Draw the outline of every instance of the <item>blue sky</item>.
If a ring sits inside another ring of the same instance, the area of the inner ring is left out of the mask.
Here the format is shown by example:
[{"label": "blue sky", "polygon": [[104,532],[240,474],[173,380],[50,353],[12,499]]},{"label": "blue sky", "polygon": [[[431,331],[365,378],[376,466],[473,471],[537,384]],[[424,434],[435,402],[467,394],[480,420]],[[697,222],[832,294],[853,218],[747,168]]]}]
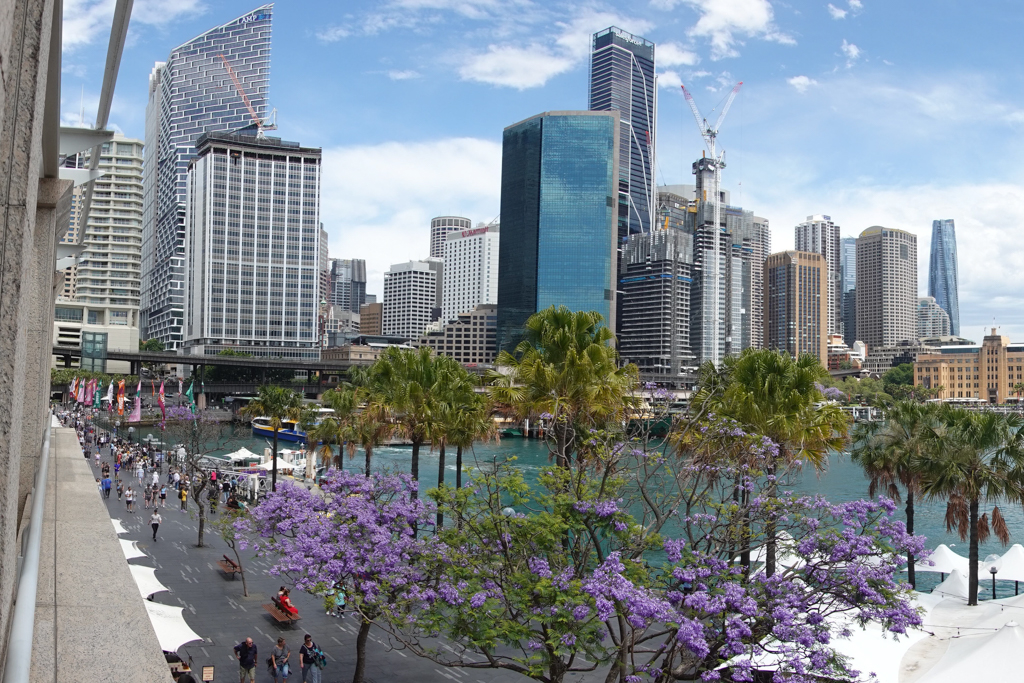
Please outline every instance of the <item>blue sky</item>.
[{"label": "blue sky", "polygon": [[[270,94],[282,137],[325,149],[322,219],[329,232],[332,256],[366,258],[371,292],[381,293],[383,273],[390,264],[427,255],[429,217],[448,213],[486,222],[499,212],[501,131],[505,126],[546,110],[586,108],[589,34],[614,24],[658,44],[659,98],[657,169],[659,183],[691,182],[690,166],[703,147],[678,85],[685,82],[706,114],[738,80],[745,83],[719,135],[729,162],[722,179],[737,204],[771,220],[773,251],[793,247],[793,226],[812,213],[829,213],[849,236],[875,224],[904,229],[918,234],[919,288],[925,294],[931,219],[955,218],[958,236],[962,334],[978,340],[992,324],[1017,340],[1024,340],[1019,274],[1024,270],[1024,175],[1022,171],[1024,108],[1019,38],[1024,32],[1024,7],[1008,0],[969,3],[962,0],[894,1],[653,0],[638,2],[578,2],[515,0],[279,0],[275,5]],[[128,135],[143,137],[148,72],[176,46],[263,3],[228,0],[137,0],[110,121]],[[84,99],[86,124],[94,119],[113,0],[65,0],[63,121],[76,125]]]}]

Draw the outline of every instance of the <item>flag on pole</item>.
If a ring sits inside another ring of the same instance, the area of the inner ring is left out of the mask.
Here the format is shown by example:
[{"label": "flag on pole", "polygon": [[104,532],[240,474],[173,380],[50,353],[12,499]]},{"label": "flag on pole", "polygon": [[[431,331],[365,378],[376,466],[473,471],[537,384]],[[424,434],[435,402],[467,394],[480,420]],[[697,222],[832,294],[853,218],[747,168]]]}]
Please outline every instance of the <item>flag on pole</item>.
[{"label": "flag on pole", "polygon": [[113,396],[114,382],[112,378],[109,384],[105,398],[103,400],[107,401],[108,405],[108,409],[112,409],[113,403]]},{"label": "flag on pole", "polygon": [[85,380],[80,381],[78,386],[77,401],[79,404],[84,403],[85,399]]},{"label": "flag on pole", "polygon": [[161,385],[158,396],[158,402],[161,412],[163,421],[167,420],[166,419],[165,404],[165,399],[164,382],[162,379]]},{"label": "flag on pole", "polygon": [[95,379],[91,379],[86,382],[85,397],[85,404],[91,404],[96,380]]},{"label": "flag on pole", "polygon": [[152,396],[156,396],[155,384],[155,380],[151,380],[151,384]]},{"label": "flag on pole", "polygon": [[124,412],[125,394],[125,380],[121,379],[118,383],[118,393],[117,397],[118,411],[118,416],[123,416]]},{"label": "flag on pole", "polygon": [[193,414],[195,413],[195,403],[193,394],[194,380],[192,380],[188,389],[185,393],[185,395],[188,399],[190,404],[190,409]]},{"label": "flag on pole", "polygon": [[77,376],[74,377],[69,389],[69,394],[73,397],[77,395],[77,388],[78,380]]},{"label": "flag on pole", "polygon": [[93,399],[92,408],[101,408],[101,401],[102,385],[100,380],[96,380],[96,384],[93,395]]},{"label": "flag on pole", "polygon": [[134,406],[128,420],[130,422],[137,422],[141,421],[141,378],[140,378],[134,400]]}]

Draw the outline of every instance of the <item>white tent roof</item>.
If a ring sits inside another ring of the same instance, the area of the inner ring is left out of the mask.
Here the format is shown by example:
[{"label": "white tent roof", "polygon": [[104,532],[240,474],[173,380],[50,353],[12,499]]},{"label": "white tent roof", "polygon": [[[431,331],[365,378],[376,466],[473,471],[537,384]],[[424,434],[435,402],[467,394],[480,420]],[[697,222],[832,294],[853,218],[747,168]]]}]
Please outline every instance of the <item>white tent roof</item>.
[{"label": "white tent roof", "polygon": [[944,581],[935,587],[932,591],[932,595],[941,595],[947,597],[955,597],[967,599],[968,595],[968,582],[964,575],[959,570],[954,569]]},{"label": "white tent roof", "polygon": [[1012,620],[995,632],[974,636],[969,636],[953,639],[944,655],[926,674],[919,679],[919,683],[962,683],[975,680],[1010,681],[1020,679],[1020,652],[1024,650],[1024,628]]},{"label": "white tent roof", "polygon": [[1020,544],[1015,544],[994,563],[998,571],[995,578],[1002,580],[1024,581],[1024,547]]},{"label": "white tent roof", "polygon": [[111,519],[111,521],[117,535],[118,534],[127,533],[127,530],[123,526],[119,519]]},{"label": "white tent roof", "polygon": [[183,608],[170,606],[150,601],[143,601],[163,651],[174,652],[186,643],[204,639],[191,629],[185,621],[182,615]]},{"label": "white tent roof", "polygon": [[[292,463],[290,463],[278,457],[277,462],[277,467],[278,471],[287,470],[293,470],[297,467]],[[271,471],[273,467],[273,460],[268,460],[267,462],[258,464],[257,468],[262,470]]]},{"label": "white tent roof", "polygon": [[915,562],[915,571],[950,573],[954,570],[958,570],[965,575],[969,572],[969,563],[968,559],[957,554],[944,544],[939,544],[931,554],[924,558]]},{"label": "white tent roof", "polygon": [[155,569],[148,567],[137,565],[129,565],[130,569],[139,589],[141,596],[145,599],[156,593],[170,590],[155,577]]},{"label": "white tent roof", "polygon": [[123,539],[119,539],[123,552],[127,561],[136,558],[147,557],[147,555],[139,550],[136,545],[136,542]]},{"label": "white tent roof", "polygon": [[259,459],[261,456],[248,450],[244,446],[242,448],[235,452],[224,455],[223,457],[229,458],[233,461],[247,459]]},{"label": "white tent roof", "polygon": [[851,633],[849,638],[835,637],[830,644],[837,652],[850,658],[849,666],[865,675],[869,672],[876,673],[876,683],[899,683],[900,667],[903,657],[914,644],[928,636],[926,632],[916,629],[908,629],[907,634],[897,634],[886,630],[876,623],[869,623],[864,627],[854,623],[849,626]]}]

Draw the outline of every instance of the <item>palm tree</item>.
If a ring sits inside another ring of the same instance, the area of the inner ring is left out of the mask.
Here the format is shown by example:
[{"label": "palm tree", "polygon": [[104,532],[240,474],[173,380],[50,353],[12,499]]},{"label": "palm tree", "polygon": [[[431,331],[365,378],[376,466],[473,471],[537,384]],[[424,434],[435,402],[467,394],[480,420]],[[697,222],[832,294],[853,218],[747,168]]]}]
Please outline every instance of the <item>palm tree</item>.
[{"label": "palm tree", "polygon": [[1017,382],[1013,387],[1013,392],[1017,395],[1018,401],[1018,407],[1020,407],[1020,400],[1023,393],[1024,395],[1024,382]]},{"label": "palm tree", "polygon": [[[303,426],[307,433],[307,447],[311,454],[321,456],[328,467],[334,466],[341,467],[341,453],[347,437],[348,428],[358,404],[358,398],[354,389],[339,388],[325,391],[322,400],[324,407],[329,408],[334,412],[323,416],[312,410],[304,417]],[[337,446],[337,457],[332,447]]]},{"label": "palm tree", "polygon": [[[768,437],[778,446],[778,454],[765,463],[766,474],[775,475],[780,465],[787,468],[800,461],[807,461],[817,469],[824,468],[829,451],[841,450],[846,443],[849,430],[849,419],[837,404],[826,401],[820,381],[828,378],[828,372],[814,356],[804,355],[796,360],[784,352],[766,349],[747,349],[738,357],[727,357],[724,362],[725,378],[716,396],[709,397],[708,402],[717,413],[735,419],[747,432]],[[766,523],[766,575],[770,577],[775,573],[776,553],[775,522]],[[777,484],[772,475],[768,484],[768,496],[774,495]],[[705,398],[699,394],[694,401],[701,401]]]},{"label": "palm tree", "polygon": [[576,434],[587,434],[589,429],[602,427],[615,420],[622,419],[633,402],[632,393],[637,384],[638,372],[635,365],[629,364],[619,367],[618,356],[614,348],[614,336],[597,312],[574,312],[564,306],[552,307],[531,315],[524,327],[524,338],[511,353],[502,350],[496,361],[501,370],[489,373],[489,393],[498,409],[520,420],[542,418],[548,421],[553,439],[553,453],[559,467],[568,467],[577,448]]},{"label": "palm tree", "polygon": [[371,466],[374,449],[389,439],[394,433],[398,426],[393,420],[388,406],[376,397],[370,396],[359,411],[354,416],[347,428],[346,437],[348,453],[350,458],[354,457],[357,445],[363,448],[365,456],[365,476],[369,477],[371,473]]},{"label": "palm tree", "polygon": [[264,385],[259,388],[257,395],[241,412],[250,417],[268,417],[273,434],[272,491],[276,491],[278,448],[279,439],[278,435],[284,420],[289,419],[299,421],[302,416],[302,402],[300,396],[295,392],[284,388],[271,385]]},{"label": "palm tree", "polygon": [[945,405],[939,413],[938,425],[931,433],[932,442],[922,459],[923,476],[920,490],[928,497],[947,499],[946,523],[948,531],[957,531],[962,541],[969,538],[969,584],[968,605],[977,605],[979,544],[985,542],[993,532],[1003,545],[1009,544],[1010,535],[1004,519],[997,505],[991,510],[991,525],[987,511],[979,518],[980,501],[995,503],[1001,500],[1015,505],[1024,502],[1024,437],[1021,433],[1024,422],[1018,414],[1001,415],[991,412],[976,412]]},{"label": "palm tree", "polygon": [[[869,496],[873,497],[879,492],[899,503],[901,499],[901,487],[906,490],[906,526],[908,533],[914,534],[914,514],[915,496],[920,491],[922,474],[921,461],[930,443],[929,436],[935,424],[936,414],[935,404],[922,404],[912,400],[904,400],[893,403],[886,407],[884,422],[866,422],[856,429],[853,440],[852,459],[862,467],[869,479]],[[915,558],[908,550],[908,578],[912,587],[916,587]]]},{"label": "palm tree", "polygon": [[[476,377],[470,374],[459,364],[448,371],[440,383],[431,434],[432,441],[439,446],[438,489],[445,486],[446,448],[449,444],[457,444],[457,482],[461,487],[461,449],[467,438],[471,445],[475,435],[470,436],[466,433],[469,422],[466,416],[471,416],[478,398],[474,391],[477,381]],[[439,506],[436,518],[436,529],[441,529],[443,522],[443,514]]]}]

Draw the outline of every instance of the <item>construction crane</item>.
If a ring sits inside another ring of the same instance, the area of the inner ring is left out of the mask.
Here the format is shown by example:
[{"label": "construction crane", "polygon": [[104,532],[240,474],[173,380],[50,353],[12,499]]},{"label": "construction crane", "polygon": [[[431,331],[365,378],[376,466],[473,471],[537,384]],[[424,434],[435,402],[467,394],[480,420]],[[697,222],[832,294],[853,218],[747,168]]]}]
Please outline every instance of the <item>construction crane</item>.
[{"label": "construction crane", "polygon": [[265,119],[260,118],[245,92],[240,80],[235,73],[229,62],[223,54],[217,55],[222,61],[237,91],[248,110],[257,128],[257,133],[256,138],[260,140],[265,139],[265,130],[276,130],[276,109],[273,110],[271,116]]},{"label": "construction crane", "polygon": [[[712,298],[714,309],[714,323],[711,350],[711,359],[717,367],[721,358],[719,347],[720,301],[720,262],[721,258],[720,237],[721,213],[721,170],[724,166],[724,151],[717,153],[716,143],[718,133],[727,113],[743,83],[739,82],[733,88],[726,98],[716,121],[713,126],[701,114],[690,92],[682,85],[683,94],[693,114],[700,133],[704,141],[714,169],[714,196],[712,200],[714,229],[713,238],[713,262],[712,275],[713,279]],[[703,200],[707,200],[705,187],[705,193]],[[706,312],[701,313],[706,316]]]}]

